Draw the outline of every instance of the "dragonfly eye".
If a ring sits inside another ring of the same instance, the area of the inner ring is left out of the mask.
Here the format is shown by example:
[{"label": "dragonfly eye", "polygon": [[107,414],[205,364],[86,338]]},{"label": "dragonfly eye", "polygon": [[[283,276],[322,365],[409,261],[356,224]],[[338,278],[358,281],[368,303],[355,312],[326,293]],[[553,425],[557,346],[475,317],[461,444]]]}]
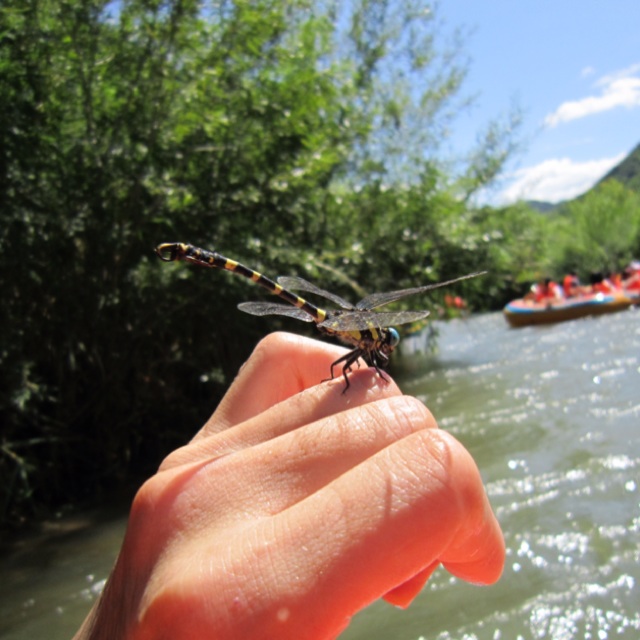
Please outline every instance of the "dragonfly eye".
[{"label": "dragonfly eye", "polygon": [[387,329],[389,334],[388,342],[389,346],[393,349],[398,345],[400,341],[400,337],[398,332],[395,328],[391,327]]}]

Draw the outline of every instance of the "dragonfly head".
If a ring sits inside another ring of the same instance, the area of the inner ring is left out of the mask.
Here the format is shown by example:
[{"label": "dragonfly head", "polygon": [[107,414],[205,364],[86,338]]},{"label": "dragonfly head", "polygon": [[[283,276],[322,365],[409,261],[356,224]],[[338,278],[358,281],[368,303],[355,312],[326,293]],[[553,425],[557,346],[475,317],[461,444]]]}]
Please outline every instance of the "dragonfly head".
[{"label": "dragonfly head", "polygon": [[387,355],[391,354],[400,342],[400,336],[397,330],[392,327],[386,329],[387,335],[384,343],[384,347],[383,352]]}]

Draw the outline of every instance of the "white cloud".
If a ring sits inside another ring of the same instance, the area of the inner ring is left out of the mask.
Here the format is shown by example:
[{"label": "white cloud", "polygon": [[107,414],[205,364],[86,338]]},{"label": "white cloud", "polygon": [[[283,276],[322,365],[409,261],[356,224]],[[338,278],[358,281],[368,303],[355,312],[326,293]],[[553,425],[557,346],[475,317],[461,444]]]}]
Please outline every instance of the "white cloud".
[{"label": "white cloud", "polygon": [[596,84],[601,86],[605,86],[613,81],[629,77],[638,75],[640,72],[640,63],[636,63],[626,68],[616,71],[611,74],[604,76],[598,80]]},{"label": "white cloud", "polygon": [[583,162],[577,162],[567,158],[559,158],[546,160],[536,165],[518,170],[505,178],[512,180],[511,184],[500,193],[497,199],[501,202],[508,203],[520,200],[538,200],[554,203],[575,197],[586,191],[598,180],[627,156],[624,152],[613,157]]},{"label": "white cloud", "polygon": [[632,108],[640,106],[640,64],[636,64],[630,67],[599,79],[595,85],[600,91],[598,95],[589,96],[578,100],[564,102],[552,113],[545,118],[545,124],[551,128],[561,123],[581,118],[620,107]]}]

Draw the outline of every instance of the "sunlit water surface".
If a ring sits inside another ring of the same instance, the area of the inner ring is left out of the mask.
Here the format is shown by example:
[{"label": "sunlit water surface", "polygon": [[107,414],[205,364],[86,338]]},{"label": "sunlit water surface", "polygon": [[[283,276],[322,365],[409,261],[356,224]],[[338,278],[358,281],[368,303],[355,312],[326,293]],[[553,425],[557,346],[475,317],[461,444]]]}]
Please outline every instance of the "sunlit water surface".
[{"label": "sunlit water surface", "polygon": [[[453,578],[441,568],[408,611],[397,611],[381,602],[361,613],[341,639],[461,639],[504,640],[550,638],[555,640],[576,639],[640,638],[640,309],[619,314],[544,327],[509,330],[499,313],[441,325],[438,352],[430,358],[408,361],[406,379],[400,381],[404,390],[423,399],[443,427],[453,434],[470,450],[478,464],[505,535],[508,556],[503,577],[495,587],[473,587]],[[408,350],[420,348],[420,336],[408,343]]]},{"label": "sunlit water surface", "polygon": [[[472,587],[439,569],[408,611],[400,611],[381,601],[358,615],[340,640],[368,639],[447,640],[587,639],[640,638],[640,351],[640,310],[539,328],[509,330],[499,313],[441,324],[437,354],[421,355],[426,336],[417,336],[404,341],[403,372],[394,372],[405,392],[422,398],[443,428],[451,432],[469,449],[478,464],[505,535],[508,552],[504,575],[496,586]],[[76,521],[49,537],[26,540],[20,548],[0,560],[0,639],[69,639],[84,616],[112,565],[124,531],[123,516],[89,528]]]}]

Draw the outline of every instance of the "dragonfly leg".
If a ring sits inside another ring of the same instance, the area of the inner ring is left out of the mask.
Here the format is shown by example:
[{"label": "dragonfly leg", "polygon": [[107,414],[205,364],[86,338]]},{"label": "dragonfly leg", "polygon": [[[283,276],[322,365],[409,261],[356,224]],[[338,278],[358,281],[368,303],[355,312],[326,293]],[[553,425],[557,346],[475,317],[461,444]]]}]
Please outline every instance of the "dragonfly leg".
[{"label": "dragonfly leg", "polygon": [[373,366],[380,377],[387,382],[389,382],[389,378],[385,375],[383,369],[387,366],[389,361],[389,357],[385,354],[379,351],[371,351],[370,354],[371,366]]},{"label": "dragonfly leg", "polygon": [[389,378],[385,375],[384,371],[377,366],[375,364],[374,367],[378,375],[386,382],[390,382]]},{"label": "dragonfly leg", "polygon": [[322,381],[330,380],[335,378],[334,367],[343,363],[342,372],[345,382],[345,387],[342,393],[345,393],[350,386],[347,373],[351,371],[354,363],[358,362],[358,366],[360,366],[358,360],[361,355],[363,355],[363,350],[359,348],[356,348],[346,354],[331,364],[331,377]]},{"label": "dragonfly leg", "polygon": [[[350,351],[332,363],[330,367],[331,377],[322,381],[330,380],[335,378],[334,368],[338,365],[344,362],[349,361],[348,363],[343,366],[350,368],[352,363],[359,357],[361,349],[357,348]],[[355,358],[351,357],[356,354]]]}]

